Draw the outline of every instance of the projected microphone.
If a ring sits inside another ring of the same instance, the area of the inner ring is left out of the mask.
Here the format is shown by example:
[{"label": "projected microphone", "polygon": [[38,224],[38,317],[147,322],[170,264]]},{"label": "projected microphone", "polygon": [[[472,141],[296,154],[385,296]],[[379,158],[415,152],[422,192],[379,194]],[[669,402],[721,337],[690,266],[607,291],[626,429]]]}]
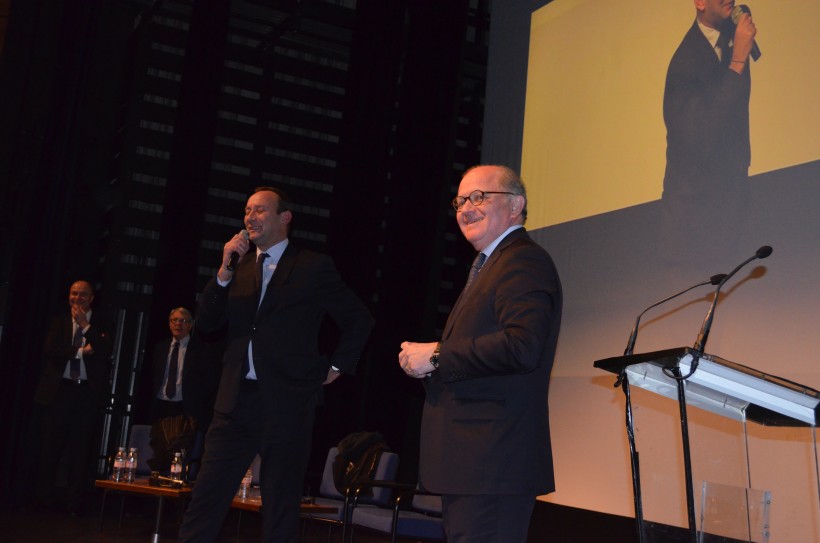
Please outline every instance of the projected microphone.
[{"label": "projected microphone", "polygon": [[[231,272],[234,271],[235,267],[238,262],[240,255],[235,251],[231,253],[228,264],[227,263],[226,269]],[[239,234],[247,241],[249,240],[249,235],[248,230],[242,229]]]},{"label": "projected microphone", "polygon": [[[741,4],[734,7],[731,16],[732,22],[736,25],[740,17],[743,13],[747,13],[751,16],[750,8],[746,5]],[[753,43],[752,48],[750,53],[754,61],[757,61],[761,55],[761,53],[757,44],[755,40]]]},{"label": "projected microphone", "polygon": [[708,280],[698,283],[683,290],[677,293],[660,300],[654,303],[641,312],[636,319],[635,324],[630,334],[627,346],[624,352],[624,357],[633,354],[635,344],[637,337],[640,320],[643,315],[650,309],[662,304],[688,292],[693,289],[708,284],[717,285],[726,278],[726,274],[719,274],[711,276]]},{"label": "projected microphone", "polygon": [[766,258],[771,255],[773,249],[769,246],[762,246],[757,250],[755,254],[744,261],[734,269],[719,282],[716,289],[714,298],[693,348],[697,353],[702,354],[708,337],[711,326],[721,287],[738,271],[744,266],[753,260]]}]

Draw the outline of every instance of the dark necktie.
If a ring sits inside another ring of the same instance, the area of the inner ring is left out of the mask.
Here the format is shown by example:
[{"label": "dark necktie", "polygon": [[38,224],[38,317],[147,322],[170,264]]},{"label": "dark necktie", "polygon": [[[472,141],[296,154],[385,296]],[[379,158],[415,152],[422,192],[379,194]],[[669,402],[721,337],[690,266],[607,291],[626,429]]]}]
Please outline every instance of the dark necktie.
[{"label": "dark necktie", "polygon": [[261,301],[263,281],[263,271],[265,259],[270,255],[264,252],[259,254],[257,261],[256,271],[255,276],[255,288],[257,304],[258,306]]},{"label": "dark necktie", "polygon": [[176,396],[177,388],[177,379],[179,364],[179,341],[174,340],[169,362],[168,377],[166,383],[165,390],[165,394],[168,399],[172,399]]},{"label": "dark necktie", "polygon": [[81,375],[80,360],[76,355],[77,350],[81,348],[83,343],[83,333],[81,328],[78,325],[74,333],[72,344],[75,350],[75,357],[70,362],[70,379],[79,379]]},{"label": "dark necktie", "polygon": [[731,48],[729,44],[731,38],[727,32],[721,32],[717,41],[717,45],[721,52],[721,65],[725,66],[729,66],[731,60],[732,52]]},{"label": "dark necktie", "polygon": [[487,258],[487,256],[483,253],[479,253],[476,257],[472,265],[469,273],[467,282],[464,288],[465,292],[477,276],[481,268],[484,264]]}]

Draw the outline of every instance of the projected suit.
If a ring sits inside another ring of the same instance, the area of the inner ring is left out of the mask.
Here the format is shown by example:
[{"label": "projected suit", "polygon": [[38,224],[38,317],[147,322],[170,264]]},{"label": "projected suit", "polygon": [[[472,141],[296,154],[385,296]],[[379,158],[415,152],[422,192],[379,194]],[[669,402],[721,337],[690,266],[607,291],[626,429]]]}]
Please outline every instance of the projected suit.
[{"label": "projected suit", "polygon": [[[523,229],[526,199],[521,181],[513,171],[499,166],[483,166],[469,170],[463,177],[455,203],[462,232],[478,251],[489,255],[476,277],[465,289],[449,315],[439,346],[438,367],[434,366],[436,344],[403,342],[399,362],[410,377],[424,378],[426,396],[421,431],[420,482],[426,489],[443,494],[445,525],[448,541],[526,541],[529,520],[536,496],[554,491],[554,484],[547,401],[549,380],[561,321],[562,291],[559,277],[550,256]],[[483,200],[474,202],[470,195],[483,190]]]},{"label": "projected suit", "polygon": [[[724,193],[747,179],[750,160],[749,117],[749,105],[751,82],[748,66],[739,74],[720,62],[714,49],[695,21],[671,59],[667,74],[663,106],[664,119],[667,129],[667,161],[664,182],[664,198],[681,195],[685,196]],[[725,54],[729,60],[730,51]]]}]

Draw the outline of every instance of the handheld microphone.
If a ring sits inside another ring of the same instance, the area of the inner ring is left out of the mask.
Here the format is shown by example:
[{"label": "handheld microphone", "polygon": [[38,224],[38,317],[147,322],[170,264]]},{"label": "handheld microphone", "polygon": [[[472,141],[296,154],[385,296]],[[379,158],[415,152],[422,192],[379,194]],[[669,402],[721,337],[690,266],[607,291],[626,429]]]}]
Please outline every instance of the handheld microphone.
[{"label": "handheld microphone", "polygon": [[[741,4],[734,7],[731,14],[731,20],[736,27],[738,20],[743,13],[747,13],[751,17],[751,10],[747,5]],[[756,61],[761,57],[761,53],[757,44],[754,40],[750,54],[753,60]]]},{"label": "handheld microphone", "polygon": [[693,348],[697,353],[702,354],[705,345],[707,341],[719,296],[719,292],[722,286],[738,271],[744,266],[753,260],[766,258],[771,255],[773,250],[771,246],[762,246],[757,250],[755,254],[744,261],[740,264],[721,280],[717,286],[713,300]]},{"label": "handheld microphone", "polygon": [[639,327],[640,319],[648,310],[675,298],[697,287],[709,284],[716,285],[718,284],[726,278],[726,274],[719,274],[711,276],[708,280],[696,284],[685,289],[677,293],[660,300],[654,303],[641,312],[636,319],[635,324],[630,334],[627,346],[624,352],[624,356],[628,356],[633,354],[635,344],[637,337]]},{"label": "handheld microphone", "polygon": [[[226,267],[227,271],[234,271],[235,267],[238,262],[240,255],[235,251],[233,251],[230,256],[229,261]],[[243,228],[239,233],[247,242],[249,239],[249,234],[247,230]]]}]

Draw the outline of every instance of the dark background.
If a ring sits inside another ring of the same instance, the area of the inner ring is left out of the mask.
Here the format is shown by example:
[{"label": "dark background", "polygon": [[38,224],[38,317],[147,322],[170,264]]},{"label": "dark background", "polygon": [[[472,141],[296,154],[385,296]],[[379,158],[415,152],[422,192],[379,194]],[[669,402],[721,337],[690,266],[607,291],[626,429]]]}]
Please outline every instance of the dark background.
[{"label": "dark background", "polygon": [[311,0],[247,1],[29,0],[8,3],[0,70],[0,166],[3,188],[0,204],[0,372],[0,403],[6,426],[0,473],[3,506],[14,505],[25,495],[25,466],[31,466],[33,446],[32,394],[38,378],[46,323],[54,311],[65,311],[69,284],[83,278],[96,286],[95,310],[106,312],[118,322],[111,395],[99,450],[101,461],[127,439],[129,424],[143,421],[149,392],[144,368],[154,344],[167,335],[167,312],[180,305],[195,309],[198,294],[219,265],[222,244],[240,229],[245,198],[256,185],[281,186],[297,204],[293,241],[331,254],[344,278],[372,310],[377,323],[355,379],[347,376],[328,388],[317,420],[311,471],[320,471],[327,449],[353,430],[379,431],[402,457],[401,478],[414,481],[422,387],[399,372],[396,358],[401,340],[434,340],[465,277],[473,251],[460,237],[449,202],[463,169],[479,161],[490,8],[487,1],[360,1],[349,4]]}]

